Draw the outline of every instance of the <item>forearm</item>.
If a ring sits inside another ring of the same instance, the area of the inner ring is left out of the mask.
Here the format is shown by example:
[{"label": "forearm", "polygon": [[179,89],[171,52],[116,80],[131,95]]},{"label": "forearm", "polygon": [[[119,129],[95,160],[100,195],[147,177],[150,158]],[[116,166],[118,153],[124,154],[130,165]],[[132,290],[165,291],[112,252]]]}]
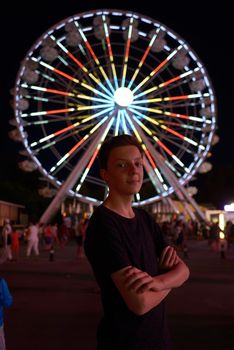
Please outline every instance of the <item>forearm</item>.
[{"label": "forearm", "polygon": [[153,279],[156,283],[156,288],[153,287],[149,290],[145,290],[145,286],[143,286],[142,293],[136,293],[136,299],[133,298],[132,301],[135,302],[134,306],[138,314],[143,314],[160,304],[160,302],[170,293],[171,289],[176,288],[180,286],[188,279],[189,275],[189,270],[188,268],[181,259],[171,270],[164,273],[160,275],[153,277]]},{"label": "forearm", "polygon": [[168,271],[160,275],[153,277],[151,282],[146,283],[138,287],[137,282],[133,285],[132,292],[132,296],[130,299],[130,303],[128,303],[129,308],[137,314],[141,315],[147,312],[158,305],[169,293],[171,289],[176,288],[180,286],[188,279],[189,275],[189,271],[188,267],[184,264],[182,260],[178,260],[180,261]]},{"label": "forearm", "polygon": [[[123,269],[112,274],[112,278],[121,295],[129,309],[133,312],[138,315],[142,315],[144,314],[161,303],[162,300],[167,296],[171,289],[165,290],[153,291],[147,283],[148,279],[153,283],[153,278],[146,273],[138,269],[131,267],[123,268]],[[126,280],[127,271],[134,273],[130,279],[130,284],[127,282],[129,279]],[[131,285],[134,280],[139,287]]]},{"label": "forearm", "polygon": [[142,315],[146,313],[155,307],[157,307],[165,298],[169,293],[170,289],[159,291],[158,292],[152,291],[146,291],[140,294],[132,292],[132,298],[128,299],[128,305],[129,309],[138,315]]},{"label": "forearm", "polygon": [[170,270],[158,276],[154,277],[154,279],[158,279],[162,285],[161,289],[164,290],[180,287],[188,278],[189,276],[189,271],[188,267],[184,264],[182,260],[179,260],[178,264],[177,264]]}]

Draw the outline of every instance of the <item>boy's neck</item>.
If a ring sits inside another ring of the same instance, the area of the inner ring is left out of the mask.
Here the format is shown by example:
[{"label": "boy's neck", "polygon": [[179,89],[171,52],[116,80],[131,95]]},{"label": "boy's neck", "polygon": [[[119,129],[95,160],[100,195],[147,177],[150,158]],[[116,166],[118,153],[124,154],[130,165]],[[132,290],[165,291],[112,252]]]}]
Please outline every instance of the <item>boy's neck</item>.
[{"label": "boy's neck", "polygon": [[116,199],[116,198],[114,199],[109,196],[104,202],[103,205],[109,209],[117,213],[122,216],[129,218],[132,218],[136,215],[135,214],[132,207],[132,202],[128,200],[126,201]]}]

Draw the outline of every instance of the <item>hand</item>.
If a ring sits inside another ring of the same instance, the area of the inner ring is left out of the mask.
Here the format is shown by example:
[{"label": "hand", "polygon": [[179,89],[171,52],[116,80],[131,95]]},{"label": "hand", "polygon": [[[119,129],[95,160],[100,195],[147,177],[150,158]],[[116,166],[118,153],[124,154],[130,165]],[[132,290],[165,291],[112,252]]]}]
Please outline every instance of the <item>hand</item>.
[{"label": "hand", "polygon": [[171,246],[166,246],[168,247],[165,247],[161,255],[159,262],[160,268],[163,269],[169,270],[174,266],[178,264],[179,260],[179,258],[177,254],[175,249]]},{"label": "hand", "polygon": [[146,291],[158,291],[162,290],[163,286],[162,282],[161,281],[160,276],[154,277],[151,276],[147,273],[135,267],[129,267],[125,272],[125,284],[126,288],[137,293],[142,293]]}]

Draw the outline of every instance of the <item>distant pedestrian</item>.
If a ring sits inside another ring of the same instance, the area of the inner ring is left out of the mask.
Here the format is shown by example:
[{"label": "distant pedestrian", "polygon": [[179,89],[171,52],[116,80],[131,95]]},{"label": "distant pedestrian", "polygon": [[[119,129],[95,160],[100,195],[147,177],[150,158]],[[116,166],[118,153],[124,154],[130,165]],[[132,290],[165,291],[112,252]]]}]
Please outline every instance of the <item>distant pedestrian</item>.
[{"label": "distant pedestrian", "polygon": [[0,276],[0,350],[5,350],[6,348],[5,341],[4,326],[4,322],[3,311],[4,307],[8,307],[11,306],[13,300],[6,281],[2,278]]},{"label": "distant pedestrian", "polygon": [[82,257],[84,256],[83,245],[85,238],[86,231],[88,224],[89,221],[88,218],[82,217],[75,227],[75,235],[77,246],[77,254],[76,252],[77,257]]},{"label": "distant pedestrian", "polygon": [[69,228],[66,223],[64,219],[63,220],[63,221],[59,228],[58,233],[59,237],[60,247],[64,247],[68,242],[69,238]]},{"label": "distant pedestrian", "polygon": [[209,245],[210,245],[212,250],[217,252],[219,249],[219,234],[221,230],[218,222],[214,222],[210,224],[209,241]]},{"label": "distant pedestrian", "polygon": [[10,260],[11,262],[12,258],[11,241],[11,239],[12,227],[9,219],[5,219],[4,221],[4,225],[2,230],[3,244],[3,248],[6,259]]},{"label": "distant pedestrian", "polygon": [[39,247],[38,249],[39,241],[39,225],[34,222],[31,222],[27,230],[27,244],[26,255],[29,257],[31,254],[32,249],[34,253],[37,257],[39,254]]},{"label": "distant pedestrian", "polygon": [[228,253],[229,257],[234,258],[234,225],[232,221],[230,220],[228,221],[227,221],[224,232],[225,236],[225,237],[227,240],[227,245]]},{"label": "distant pedestrian", "polygon": [[53,234],[52,227],[51,223],[49,223],[44,227],[43,234],[43,240],[44,246],[46,251],[50,251],[51,247],[53,244]]},{"label": "distant pedestrian", "polygon": [[11,243],[12,257],[14,261],[17,261],[19,257],[20,240],[19,239],[20,235],[17,229],[13,226],[13,229],[11,235]]}]

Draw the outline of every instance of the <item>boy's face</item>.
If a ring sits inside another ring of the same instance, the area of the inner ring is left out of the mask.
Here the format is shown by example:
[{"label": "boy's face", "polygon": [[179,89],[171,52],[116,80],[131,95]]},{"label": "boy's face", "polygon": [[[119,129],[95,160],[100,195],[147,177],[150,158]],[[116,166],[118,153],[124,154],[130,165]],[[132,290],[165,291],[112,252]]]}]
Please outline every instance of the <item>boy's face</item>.
[{"label": "boy's face", "polygon": [[136,193],[140,191],[143,179],[143,161],[142,156],[140,152],[136,146],[131,145],[127,146],[121,146],[116,148],[111,151],[107,164],[107,169],[101,169],[101,177],[105,180],[109,187],[110,192],[114,192],[120,195],[127,195],[131,196]]}]

